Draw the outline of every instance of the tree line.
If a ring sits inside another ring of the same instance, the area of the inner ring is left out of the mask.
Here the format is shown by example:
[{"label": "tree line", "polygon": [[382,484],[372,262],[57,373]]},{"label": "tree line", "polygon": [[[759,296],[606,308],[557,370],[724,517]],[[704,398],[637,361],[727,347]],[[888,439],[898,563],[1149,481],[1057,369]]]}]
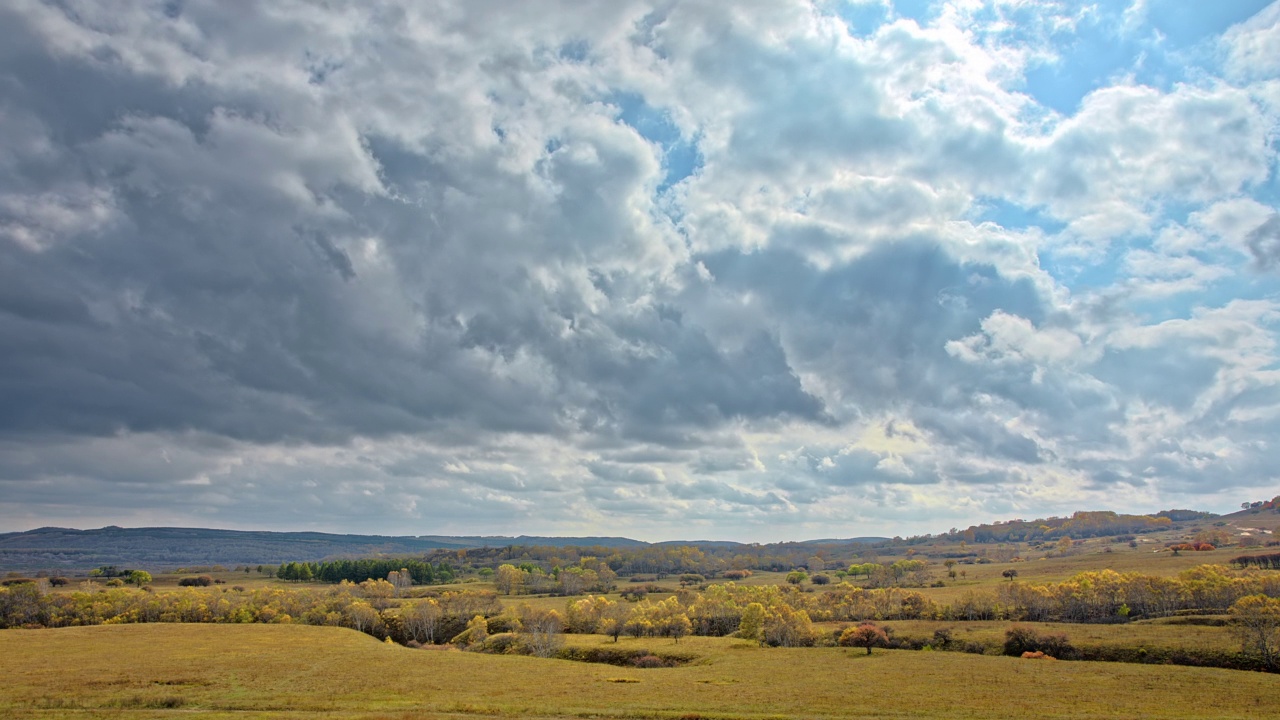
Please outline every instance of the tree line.
[{"label": "tree line", "polygon": [[[1252,595],[1280,596],[1280,575],[1252,569],[1236,570],[1220,565],[1200,565],[1172,578],[1107,570],[1081,573],[1064,582],[1036,584],[1011,581],[991,590],[974,590],[949,603],[939,603],[919,592],[895,587],[871,589],[843,582],[814,591],[788,585],[741,585],[731,582],[706,585],[701,591],[685,588],[671,596],[693,635],[728,635],[772,621],[792,629],[817,621],[912,620],[994,620],[1092,623],[1117,622],[1189,612],[1222,613],[1241,598]],[[357,584],[345,580],[331,588],[272,588],[248,592],[234,588],[186,589],[171,592],[85,587],[76,593],[49,592],[32,582],[0,588],[0,627],[85,625],[112,622],[297,622],[353,626],[352,604],[362,603],[382,615],[398,616],[403,605],[417,602],[440,603],[442,615],[461,614],[457,620],[469,621],[476,602],[483,606],[486,617],[502,611],[495,591],[441,591],[410,585],[401,570],[392,570],[386,579],[369,579]],[[669,635],[684,627],[681,618],[662,614],[676,608],[667,601],[636,597],[638,602],[616,601],[590,594],[588,606],[568,605],[566,625],[576,632],[598,631],[600,618],[614,618],[621,626],[620,633]],[[440,642],[451,638],[443,631],[433,639]],[[621,609],[605,613],[611,602]]]},{"label": "tree line", "polygon": [[347,582],[358,583],[368,580],[387,578],[391,572],[406,572],[414,585],[426,585],[451,582],[457,577],[452,567],[446,562],[433,563],[419,558],[368,558],[364,559],[346,559],[312,562],[288,562],[277,567],[276,576],[280,579],[299,582],[316,580],[333,583]]},{"label": "tree line", "polygon": [[1139,515],[1119,514],[1112,511],[1079,511],[1068,517],[1054,517],[1025,521],[1020,519],[972,526],[964,530],[951,530],[945,537],[955,541],[975,543],[1028,542],[1058,539],[1067,536],[1077,539],[1113,535],[1154,532],[1170,528],[1175,519],[1190,519],[1195,516],[1209,514],[1190,511],[1163,511],[1154,515]]}]

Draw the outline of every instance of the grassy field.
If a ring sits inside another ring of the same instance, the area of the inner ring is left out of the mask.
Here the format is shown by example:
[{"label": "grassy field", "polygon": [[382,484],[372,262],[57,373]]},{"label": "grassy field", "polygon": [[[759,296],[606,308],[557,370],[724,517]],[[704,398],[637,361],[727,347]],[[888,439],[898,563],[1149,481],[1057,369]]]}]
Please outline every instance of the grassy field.
[{"label": "grassy field", "polygon": [[[733,639],[687,638],[676,647],[668,640],[623,640],[623,645],[696,654],[700,659],[685,667],[645,670],[511,656],[488,656],[455,651],[415,650],[383,643],[350,630],[301,626],[229,625],[132,625],[0,632],[0,715],[10,718],[259,718],[349,717],[358,718],[482,717],[723,718],[807,717],[812,718],[1256,718],[1280,716],[1280,676],[1184,667],[1042,661],[948,653],[830,649],[767,649]],[[570,642],[592,644],[612,642],[595,636],[577,636]]]},{"label": "grassy field", "polygon": [[[1026,625],[1039,633],[1064,634],[1072,644],[1081,645],[1138,648],[1167,648],[1185,650],[1209,650],[1234,653],[1240,649],[1240,643],[1225,626],[1177,625],[1164,622],[1147,621],[1121,624],[1041,623],[1015,623],[1007,621],[984,621],[958,622],[909,620],[880,623],[893,631],[895,637],[931,638],[938,629],[950,629],[954,641],[962,643],[972,641],[998,647],[1004,642],[1006,630],[1016,624]],[[831,628],[852,623],[820,623],[819,627]]]}]

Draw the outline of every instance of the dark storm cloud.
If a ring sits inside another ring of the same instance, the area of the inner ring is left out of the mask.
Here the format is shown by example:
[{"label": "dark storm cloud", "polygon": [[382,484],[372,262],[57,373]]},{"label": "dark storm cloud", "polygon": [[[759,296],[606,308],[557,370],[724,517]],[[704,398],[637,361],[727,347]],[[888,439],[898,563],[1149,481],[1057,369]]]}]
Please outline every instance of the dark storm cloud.
[{"label": "dark storm cloud", "polygon": [[[720,348],[701,330],[634,302],[640,294],[664,293],[656,278],[591,267],[636,228],[618,210],[658,168],[643,144],[606,126],[547,151],[541,172],[559,190],[548,197],[479,156],[466,168],[387,141],[347,144],[342,132],[257,119],[275,108],[267,99],[189,85],[180,90],[100,64],[50,57],[28,40],[6,66],[9,95],[65,146],[45,171],[107,184],[118,223],[87,229],[78,243],[64,237],[39,253],[5,253],[5,409],[0,425],[6,432],[100,433],[198,430],[262,442],[291,438],[323,442],[432,429],[441,423],[464,422],[486,430],[558,433],[585,428],[658,442],[678,442],[685,426],[699,427],[737,417],[822,416],[822,405],[803,391],[776,341],[763,332],[741,348]],[[353,256],[375,235],[389,266],[359,270]],[[68,112],[68,88],[85,88],[86,112]],[[411,204],[386,199],[382,169],[394,195],[413,192],[424,197]],[[588,309],[583,293],[604,292],[603,307]],[[304,106],[289,108],[289,115],[308,120]]]}]

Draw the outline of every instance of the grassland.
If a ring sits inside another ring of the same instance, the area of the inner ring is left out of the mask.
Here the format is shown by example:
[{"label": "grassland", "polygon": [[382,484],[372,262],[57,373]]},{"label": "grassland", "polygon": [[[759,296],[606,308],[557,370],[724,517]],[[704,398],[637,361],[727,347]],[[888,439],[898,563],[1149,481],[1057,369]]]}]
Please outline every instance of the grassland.
[{"label": "grassland", "polygon": [[[1036,632],[1064,634],[1078,648],[1154,649],[1135,664],[1028,660],[960,652],[846,649],[833,647],[764,649],[751,642],[730,638],[622,639],[620,646],[695,655],[695,662],[678,668],[642,669],[439,649],[417,650],[385,643],[348,629],[299,625],[147,624],[0,632],[0,718],[316,717],[395,718],[444,717],[761,718],[786,717],[837,718],[1249,718],[1280,717],[1280,675],[1139,663],[1169,660],[1169,650],[1230,654],[1241,648],[1227,627],[1183,624],[1187,618],[1164,618],[1112,625],[1036,623]],[[1246,551],[1236,547],[1174,555],[1164,547],[1193,528],[1138,538],[1134,546],[1102,537],[1075,544],[1065,555],[1055,547],[1004,546],[997,561],[961,562],[949,578],[941,561],[967,549],[958,543],[878,550],[876,561],[886,564],[911,552],[928,560],[939,585],[912,589],[941,604],[1009,584],[1003,572],[1016,569],[1018,583],[1061,583],[1080,572],[1106,569],[1172,577],[1203,563],[1224,563]],[[179,573],[155,573],[153,588],[171,592],[182,577],[207,573],[222,583],[187,591],[213,600],[263,589],[333,588],[319,583],[288,583],[258,572],[194,569]],[[957,647],[980,646],[996,653],[1011,622],[885,621],[896,638],[932,639],[936,630],[948,629]],[[502,597],[504,605],[563,610],[574,598],[551,596]],[[414,588],[411,595],[494,587],[472,575],[456,585]],[[761,571],[739,585],[785,584],[786,573]],[[658,581],[655,600],[679,589],[677,576]],[[613,644],[600,636],[569,635],[569,645]],[[828,637],[845,623],[820,623],[816,629]],[[611,597],[644,585],[623,580]],[[67,593],[82,589],[78,580],[53,592]],[[1106,652],[1074,656],[1116,658]],[[824,591],[805,581],[801,590]]]},{"label": "grassland", "polygon": [[[646,670],[522,657],[411,649],[384,643],[347,629],[298,626],[129,625],[0,632],[0,715],[11,718],[307,717],[400,718],[450,717],[755,718],[782,717],[837,718],[1255,718],[1280,716],[1280,676],[1196,668],[1029,660],[959,654],[880,650],[868,657],[862,650],[761,648],[743,641],[723,638],[685,638],[677,648],[700,659],[684,667]],[[676,649],[669,640],[621,640],[658,651]],[[571,643],[611,643],[597,636],[576,636]]]}]

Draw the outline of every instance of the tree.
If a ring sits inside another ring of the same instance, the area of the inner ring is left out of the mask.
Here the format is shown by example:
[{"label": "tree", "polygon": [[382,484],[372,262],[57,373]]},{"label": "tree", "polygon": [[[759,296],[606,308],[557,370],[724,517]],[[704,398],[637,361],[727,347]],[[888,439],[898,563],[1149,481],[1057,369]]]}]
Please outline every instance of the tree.
[{"label": "tree", "polygon": [[534,608],[526,605],[521,608],[520,617],[524,642],[532,654],[538,657],[551,657],[563,643],[563,622],[559,613],[550,609]]},{"label": "tree", "polygon": [[465,630],[454,637],[450,641],[451,643],[471,647],[482,643],[488,638],[488,632],[487,621],[484,616],[477,614],[468,622]]},{"label": "tree", "polygon": [[807,612],[803,610],[796,611],[786,604],[771,607],[763,623],[762,632],[765,645],[786,647],[799,647],[812,645],[814,639],[811,621]]},{"label": "tree", "polygon": [[391,603],[391,598],[395,596],[397,591],[395,586],[386,580],[378,579],[371,579],[360,583],[359,587],[362,595],[370,600],[370,604],[379,610],[387,608]]},{"label": "tree", "polygon": [[1243,597],[1230,606],[1229,612],[1232,618],[1234,633],[1241,641],[1244,652],[1258,656],[1268,668],[1275,669],[1280,661],[1280,599],[1260,594]]},{"label": "tree", "polygon": [[1007,569],[1002,572],[1002,576],[1006,578],[1011,582],[1017,577],[1018,573],[1017,569]]},{"label": "tree", "polygon": [[665,617],[662,623],[661,630],[662,634],[667,635],[674,638],[675,642],[678,644],[680,638],[689,635],[692,631],[692,624],[686,613],[682,612],[676,612]]},{"label": "tree", "polygon": [[763,641],[763,625],[768,613],[765,608],[760,602],[751,602],[743,610],[737,635],[746,639]]},{"label": "tree", "polygon": [[846,647],[865,647],[869,656],[873,647],[883,647],[888,645],[889,639],[886,632],[874,624],[864,623],[856,627],[848,628],[842,632],[837,644]]},{"label": "tree", "polygon": [[625,630],[629,610],[620,603],[611,602],[603,611],[597,631],[613,638],[614,642],[618,642],[620,636]]},{"label": "tree", "polygon": [[142,570],[134,570],[129,573],[128,580],[129,583],[139,587],[143,585],[151,583],[154,580],[149,572]]},{"label": "tree", "polygon": [[413,583],[412,576],[408,569],[403,568],[398,571],[390,571],[387,577],[387,581],[392,585],[395,597],[399,597],[403,591],[411,587]]},{"label": "tree", "polygon": [[791,572],[786,575],[786,581],[793,585],[798,585],[808,578],[807,573],[797,570]]},{"label": "tree", "polygon": [[510,564],[503,564],[498,569],[495,575],[495,586],[499,593],[509,595],[518,594],[524,584],[524,580],[527,574],[525,571]]},{"label": "tree", "polygon": [[30,624],[41,624],[43,611],[41,591],[35,582],[24,582],[6,587],[0,587],[0,628],[13,627],[20,627]]},{"label": "tree", "polygon": [[358,601],[347,606],[346,611],[351,627],[359,632],[368,632],[372,633],[380,617],[378,612],[367,603]]},{"label": "tree", "polygon": [[402,607],[401,614],[403,628],[409,639],[422,643],[435,643],[443,616],[442,609],[436,600],[428,598],[421,601]]}]

